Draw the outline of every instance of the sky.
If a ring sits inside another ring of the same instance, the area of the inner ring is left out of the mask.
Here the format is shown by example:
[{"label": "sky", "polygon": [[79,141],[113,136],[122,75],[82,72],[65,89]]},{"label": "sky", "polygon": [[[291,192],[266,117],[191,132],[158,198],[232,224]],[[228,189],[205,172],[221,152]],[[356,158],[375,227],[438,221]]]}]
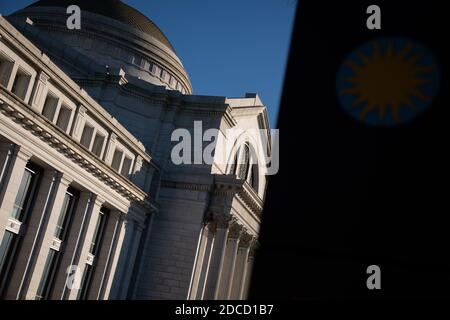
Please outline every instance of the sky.
[{"label": "sky", "polygon": [[[156,23],[172,44],[189,75],[195,95],[213,95],[231,97],[243,97],[246,92],[258,93],[261,99],[268,109],[271,127],[275,129],[277,115],[282,92],[284,77],[296,7],[296,0],[150,0],[123,0],[128,4],[140,11]],[[33,0],[0,0],[0,13],[6,15],[34,2]]]}]

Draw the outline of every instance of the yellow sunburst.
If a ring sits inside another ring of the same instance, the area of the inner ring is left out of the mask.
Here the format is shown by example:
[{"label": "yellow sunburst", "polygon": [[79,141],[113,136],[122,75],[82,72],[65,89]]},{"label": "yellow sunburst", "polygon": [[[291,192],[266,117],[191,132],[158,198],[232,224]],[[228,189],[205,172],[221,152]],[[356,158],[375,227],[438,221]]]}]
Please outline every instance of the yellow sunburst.
[{"label": "yellow sunburst", "polygon": [[432,65],[421,65],[420,62],[423,57],[423,53],[413,51],[414,47],[413,42],[407,42],[403,47],[396,50],[394,41],[392,40],[387,43],[386,52],[382,52],[378,41],[373,41],[372,46],[371,55],[367,55],[360,51],[357,52],[357,56],[360,61],[360,64],[350,60],[346,62],[346,66],[354,73],[350,76],[346,77],[343,80],[353,86],[341,90],[339,95],[351,95],[356,97],[352,103],[351,108],[355,108],[363,104],[364,105],[359,114],[359,119],[364,121],[370,112],[378,112],[379,120],[384,121],[387,112],[391,113],[393,124],[400,121],[400,112],[402,107],[406,107],[414,112],[418,111],[413,98],[426,102],[430,101],[431,97],[425,94],[422,86],[433,81],[425,76],[436,68]]}]

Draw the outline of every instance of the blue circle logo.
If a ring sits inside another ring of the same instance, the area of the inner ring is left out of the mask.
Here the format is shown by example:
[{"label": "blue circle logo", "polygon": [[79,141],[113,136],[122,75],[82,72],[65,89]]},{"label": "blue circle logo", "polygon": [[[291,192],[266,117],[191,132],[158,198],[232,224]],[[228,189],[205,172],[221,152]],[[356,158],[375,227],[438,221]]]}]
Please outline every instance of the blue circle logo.
[{"label": "blue circle logo", "polygon": [[438,68],[433,56],[426,48],[414,41],[402,38],[382,38],[364,44],[348,55],[338,72],[337,83],[337,90],[338,98],[344,110],[354,118],[370,126],[393,126],[413,120],[431,105],[433,99],[436,95],[438,90],[439,76]]}]

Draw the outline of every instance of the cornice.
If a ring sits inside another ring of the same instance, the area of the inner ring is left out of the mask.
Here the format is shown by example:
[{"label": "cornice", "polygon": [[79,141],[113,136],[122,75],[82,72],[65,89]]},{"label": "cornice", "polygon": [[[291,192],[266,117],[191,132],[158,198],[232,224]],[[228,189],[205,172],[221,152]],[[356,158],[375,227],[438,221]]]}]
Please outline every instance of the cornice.
[{"label": "cornice", "polygon": [[20,125],[25,129],[53,148],[57,150],[67,158],[71,160],[130,201],[136,202],[147,208],[151,209],[155,208],[154,204],[148,200],[148,195],[133,183],[102,162],[84,148],[58,129],[52,124],[44,120],[30,108],[25,104],[0,86],[0,91],[2,95],[2,100],[0,100],[0,110],[4,115]]}]

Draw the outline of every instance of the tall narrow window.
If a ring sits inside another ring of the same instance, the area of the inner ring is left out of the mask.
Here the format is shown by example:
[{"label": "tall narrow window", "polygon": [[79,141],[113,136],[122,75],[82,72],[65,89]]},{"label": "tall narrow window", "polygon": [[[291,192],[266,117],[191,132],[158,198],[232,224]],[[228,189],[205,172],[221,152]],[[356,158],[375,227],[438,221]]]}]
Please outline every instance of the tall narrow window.
[{"label": "tall narrow window", "polygon": [[258,164],[256,163],[254,164],[252,164],[251,169],[250,181],[249,181],[253,189],[257,192],[258,192],[259,186],[259,173]]},{"label": "tall narrow window", "polygon": [[242,179],[246,180],[247,178],[249,166],[250,152],[249,148],[247,144],[246,145],[245,143],[243,152],[241,156],[241,160],[239,162],[238,172],[238,176],[241,180]]},{"label": "tall narrow window", "polygon": [[37,178],[40,171],[40,168],[34,166],[31,164],[26,166],[25,170],[19,185],[19,189],[16,197],[11,215],[11,217],[21,222],[25,221],[28,214],[30,210],[31,205],[33,196],[35,192],[37,182]]},{"label": "tall narrow window", "polygon": [[50,249],[44,268],[43,274],[37,291],[35,299],[37,300],[48,299],[51,279],[53,279],[55,273],[56,267],[58,260],[58,252],[52,249]]},{"label": "tall narrow window", "polygon": [[7,87],[14,64],[15,63],[4,55],[0,53],[0,85]]},{"label": "tall narrow window", "polygon": [[[37,192],[37,187],[41,170],[40,168],[30,163],[26,167],[19,185],[19,189],[15,199],[13,209],[11,213],[11,217],[21,223],[26,224],[33,205],[35,196]],[[3,293],[7,285],[7,281],[16,259],[21,244],[19,235],[6,229],[0,247],[0,295]]]},{"label": "tall narrow window", "polygon": [[238,164],[238,156],[240,152],[240,149],[238,149],[234,156],[232,161],[234,161],[230,164],[229,173],[230,174],[236,175],[236,171]]},{"label": "tall narrow window", "polygon": [[57,225],[55,229],[54,236],[64,242],[67,231],[67,228],[70,223],[74,210],[78,196],[78,191],[73,188],[69,187],[65,195],[62,208],[58,220]]},{"label": "tall narrow window", "polygon": [[[104,230],[106,225],[109,213],[109,209],[102,207],[100,211],[97,219],[96,226],[94,233],[89,251],[89,253],[95,257],[99,256],[102,244],[104,234]],[[80,300],[84,300],[88,298],[89,291],[91,283],[92,276],[95,271],[95,261],[93,265],[86,264],[81,283],[81,288],[79,292],[78,299]]]},{"label": "tall narrow window", "polygon": [[[48,299],[51,293],[54,277],[59,265],[63,252],[52,248],[49,252],[41,279],[39,285],[36,296],[36,300]],[[74,213],[78,196],[78,191],[73,188],[69,187],[66,192],[61,210],[58,219],[57,225],[54,232],[54,237],[62,242],[66,240],[67,231]]]},{"label": "tall narrow window", "polygon": [[27,73],[27,72],[20,68],[19,68],[16,75],[13,86],[12,91],[18,97],[23,100],[25,99],[29,84],[30,83],[31,75]]},{"label": "tall narrow window", "polygon": [[109,210],[103,207],[102,207],[98,216],[98,217],[94,234],[92,240],[89,252],[93,255],[96,256],[98,253],[103,236],[103,233],[107,218],[109,211]]}]

